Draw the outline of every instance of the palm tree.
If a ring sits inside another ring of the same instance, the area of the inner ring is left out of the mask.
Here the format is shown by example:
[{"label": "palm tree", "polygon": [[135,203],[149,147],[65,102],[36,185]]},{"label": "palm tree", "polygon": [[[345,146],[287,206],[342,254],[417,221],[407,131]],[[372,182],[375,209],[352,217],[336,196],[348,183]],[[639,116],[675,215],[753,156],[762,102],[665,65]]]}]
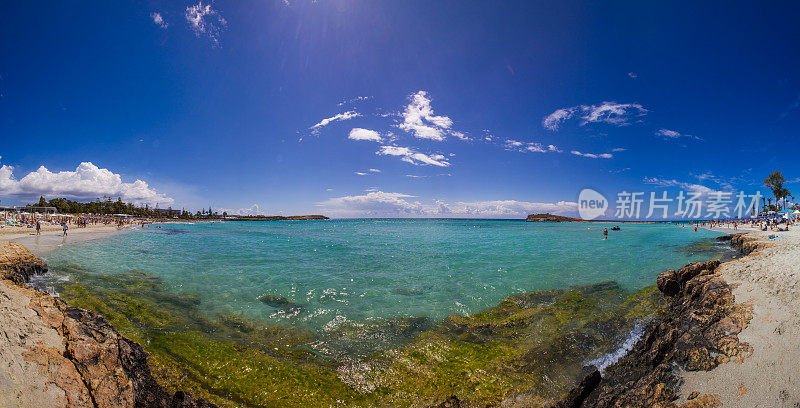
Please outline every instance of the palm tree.
[{"label": "palm tree", "polygon": [[[779,201],[783,196],[783,194],[786,189],[783,186],[785,179],[781,172],[776,170],[769,175],[764,181],[764,185],[771,190],[774,196],[776,201],[777,206]],[[788,193],[788,189],[786,192]]]}]

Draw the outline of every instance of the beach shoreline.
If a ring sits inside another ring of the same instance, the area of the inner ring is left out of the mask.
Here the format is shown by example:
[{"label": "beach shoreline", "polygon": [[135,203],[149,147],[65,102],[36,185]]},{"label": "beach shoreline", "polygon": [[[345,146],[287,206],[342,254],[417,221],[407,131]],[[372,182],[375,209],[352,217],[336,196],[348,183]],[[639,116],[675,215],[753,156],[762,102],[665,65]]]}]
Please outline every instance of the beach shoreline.
[{"label": "beach shoreline", "polygon": [[[793,392],[797,387],[797,381],[791,379],[792,369],[800,353],[800,342],[791,340],[798,334],[799,321],[791,312],[791,303],[798,294],[790,285],[797,282],[797,277],[791,270],[792,262],[797,263],[799,246],[800,236],[796,231],[784,232],[753,232],[739,235],[750,241],[747,247],[740,249],[747,255],[722,264],[713,272],[730,282],[737,303],[747,303],[753,307],[753,319],[740,334],[741,343],[753,345],[753,352],[739,363],[731,362],[724,363],[709,371],[679,371],[678,404],[691,404],[690,397],[696,394],[712,396],[711,402],[722,401],[727,406],[755,406],[764,401],[770,401],[775,403],[760,406],[780,406],[781,401],[796,401],[800,400]],[[4,237],[10,237],[26,246],[38,256],[59,247],[61,235],[50,231],[40,236],[37,244],[35,235],[23,234],[8,234]],[[71,230],[67,244],[100,239],[133,230],[129,229],[118,230],[114,226]],[[776,368],[782,370],[782,376],[787,379],[782,387],[774,384],[763,384],[763,378]],[[782,259],[781,277],[789,280],[779,280],[769,276],[770,268],[776,259]],[[769,240],[770,235],[783,237],[775,240]],[[780,343],[770,344],[777,338],[781,339]],[[696,405],[702,399],[693,399]],[[786,363],[781,363],[781,359],[788,359]]]},{"label": "beach shoreline", "polygon": [[[798,406],[800,402],[800,379],[796,374],[796,368],[800,362],[800,315],[795,311],[800,294],[800,230],[795,229],[788,231],[759,231],[747,233],[744,237],[754,251],[745,257],[723,264],[718,272],[732,287],[737,302],[749,305],[753,311],[753,319],[738,335],[740,340],[752,345],[752,354],[739,363],[722,364],[711,371],[685,371],[681,373],[682,387],[681,395],[683,400],[693,392],[717,394],[724,407],[763,407]],[[764,381],[768,378],[779,379],[781,381]]]},{"label": "beach shoreline", "polygon": [[66,237],[64,237],[60,227],[56,228],[43,228],[41,234],[37,236],[35,232],[32,228],[17,228],[13,229],[8,227],[0,229],[0,240],[4,240],[21,243],[33,253],[38,256],[44,256],[50,252],[62,246],[82,242],[99,240],[120,234],[137,230],[139,227],[129,225],[121,229],[114,225],[98,224],[100,225],[90,225],[84,228],[73,227],[69,229]]}]

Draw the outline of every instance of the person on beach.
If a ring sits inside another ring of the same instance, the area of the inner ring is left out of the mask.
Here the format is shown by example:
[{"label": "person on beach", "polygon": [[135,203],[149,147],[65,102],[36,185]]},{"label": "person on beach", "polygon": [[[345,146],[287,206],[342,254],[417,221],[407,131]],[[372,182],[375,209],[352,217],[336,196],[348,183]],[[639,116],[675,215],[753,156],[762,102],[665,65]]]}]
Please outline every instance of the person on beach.
[{"label": "person on beach", "polygon": [[605,227],[603,233],[604,237],[603,240],[607,239],[608,233],[607,227],[606,229]]},{"label": "person on beach", "polygon": [[39,220],[37,220],[35,225],[36,233],[37,236],[40,235],[41,226]]},{"label": "person on beach", "polygon": [[68,227],[66,222],[62,222],[63,236],[66,237],[67,235]]}]

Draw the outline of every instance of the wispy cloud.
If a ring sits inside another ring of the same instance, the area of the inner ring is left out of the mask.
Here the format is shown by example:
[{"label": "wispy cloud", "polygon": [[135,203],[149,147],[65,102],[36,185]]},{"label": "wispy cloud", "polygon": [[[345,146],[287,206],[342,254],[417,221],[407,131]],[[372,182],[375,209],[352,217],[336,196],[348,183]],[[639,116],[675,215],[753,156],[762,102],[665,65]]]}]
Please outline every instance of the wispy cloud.
[{"label": "wispy cloud", "polygon": [[557,146],[553,145],[543,145],[542,143],[534,142],[522,142],[515,140],[511,139],[507,139],[504,146],[505,150],[513,151],[526,152],[542,153],[553,152],[562,152]]},{"label": "wispy cloud", "polygon": [[342,101],[338,103],[338,106],[342,106],[347,104],[351,104],[371,99],[371,97],[369,96],[359,96],[345,100]]},{"label": "wispy cloud", "polygon": [[205,4],[201,1],[195,5],[187,7],[185,11],[184,15],[192,30],[198,37],[202,36],[206,36],[218,47],[221,34],[227,26],[227,22],[218,11],[213,9],[210,4]]},{"label": "wispy cloud", "polygon": [[600,153],[596,154],[592,153],[585,153],[575,150],[571,150],[571,154],[587,158],[598,159],[608,159],[613,158],[613,155],[609,153]]},{"label": "wispy cloud", "polygon": [[657,130],[655,134],[659,136],[661,136],[668,139],[675,139],[681,137],[681,133],[680,133],[676,131],[662,128],[662,129]]},{"label": "wispy cloud", "polygon": [[326,126],[331,123],[337,121],[342,121],[347,120],[361,116],[360,114],[355,111],[345,111],[347,112],[340,113],[328,118],[322,119],[321,121],[310,127],[312,133],[317,134],[322,127]]},{"label": "wispy cloud", "polygon": [[683,134],[677,131],[664,128],[661,128],[655,132],[655,135],[660,137],[666,140],[673,140],[681,138],[688,138],[698,140],[703,140],[696,136],[688,134]]},{"label": "wispy cloud", "polygon": [[573,117],[578,107],[573,107],[571,108],[566,108],[558,109],[543,119],[542,124],[544,128],[555,131],[559,129],[560,125],[567,120]]},{"label": "wispy cloud", "polygon": [[355,172],[355,174],[361,176],[365,176],[380,173],[382,173],[382,171],[378,169],[370,168],[368,171],[364,172]]},{"label": "wispy cloud", "polygon": [[13,174],[13,166],[3,164],[0,168],[0,195],[14,196],[26,199],[37,198],[42,195],[49,198],[62,197],[75,199],[90,200],[105,196],[110,197],[118,197],[127,202],[131,202],[136,204],[167,205],[174,203],[173,199],[153,189],[145,182],[139,179],[128,183],[122,181],[122,176],[104,168],[99,167],[90,162],[81,162],[74,171],[65,171],[53,172],[42,166],[35,171],[29,173],[20,179],[16,179]]},{"label": "wispy cloud", "polygon": [[387,155],[400,157],[401,160],[415,165],[432,165],[442,167],[451,166],[448,160],[444,155],[438,154],[424,154],[407,147],[391,146],[381,146],[381,149],[375,154],[382,155]]},{"label": "wispy cloud", "polygon": [[655,177],[644,177],[643,181],[647,184],[655,185],[662,187],[676,187],[684,190],[693,192],[701,194],[708,194],[717,190],[715,190],[703,185],[693,183],[683,182],[678,181],[674,179],[666,179]]},{"label": "wispy cloud", "polygon": [[577,209],[577,204],[573,202],[540,203],[511,200],[497,200],[447,203],[441,200],[435,200],[427,202],[416,200],[416,196],[408,194],[375,190],[365,194],[332,198],[317,205],[325,209],[326,213],[344,217],[381,216],[392,217],[429,217],[436,216],[490,218],[500,217],[507,218],[521,218],[530,213],[537,213],[546,212],[558,214],[575,214]]},{"label": "wispy cloud", "polygon": [[597,105],[583,105],[558,109],[543,119],[542,124],[545,129],[556,131],[566,121],[575,118],[579,118],[581,126],[591,123],[605,123],[617,126],[627,126],[634,118],[646,115],[648,111],[641,105],[637,103],[627,103],[623,104],[614,102],[605,101]]},{"label": "wispy cloud", "polygon": [[354,128],[349,132],[348,139],[360,141],[370,141],[381,142],[383,139],[378,132],[372,130],[360,128]]},{"label": "wispy cloud", "polygon": [[152,12],[150,15],[154,23],[163,29],[165,29],[168,27],[168,23],[163,19],[162,15],[158,12]]},{"label": "wispy cloud", "polygon": [[637,79],[638,77],[638,75],[634,72],[628,72],[628,77],[630,77],[632,79]]}]

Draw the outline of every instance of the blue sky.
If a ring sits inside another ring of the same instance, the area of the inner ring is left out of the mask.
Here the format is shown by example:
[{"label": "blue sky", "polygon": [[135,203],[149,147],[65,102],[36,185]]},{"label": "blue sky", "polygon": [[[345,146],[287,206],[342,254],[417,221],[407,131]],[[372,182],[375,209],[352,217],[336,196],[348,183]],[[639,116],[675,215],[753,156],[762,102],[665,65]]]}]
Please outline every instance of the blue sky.
[{"label": "blue sky", "polygon": [[770,171],[781,169],[797,190],[800,113],[800,25],[795,23],[800,7],[795,2],[702,4],[695,2],[628,2],[292,1],[138,2],[60,2],[41,7],[22,1],[7,5],[0,19],[0,197],[3,203],[26,203],[41,195],[91,199],[105,195],[153,205],[281,214],[322,213],[337,216],[451,216],[514,217],[540,211],[570,213],[581,189],[589,186],[611,197],[621,190],[756,190]]}]

